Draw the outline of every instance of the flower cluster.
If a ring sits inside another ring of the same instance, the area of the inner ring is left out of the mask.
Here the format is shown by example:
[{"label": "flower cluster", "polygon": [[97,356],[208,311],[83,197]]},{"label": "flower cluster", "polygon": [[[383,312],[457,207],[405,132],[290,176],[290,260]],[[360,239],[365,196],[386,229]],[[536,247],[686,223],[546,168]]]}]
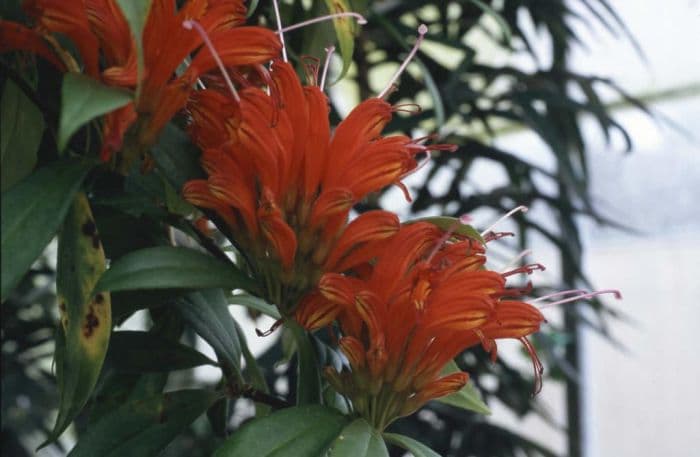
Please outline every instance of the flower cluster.
[{"label": "flower cluster", "polygon": [[331,135],[327,98],[317,85],[302,86],[291,64],[275,59],[269,70],[261,69],[261,80],[268,83],[269,93],[248,80],[241,78],[240,102],[219,90],[203,90],[194,94],[188,106],[191,115],[190,134],[202,150],[202,164],[208,179],[189,181],[184,188],[184,195],[190,202],[212,211],[221,219],[266,286],[266,298],[278,305],[284,312],[290,312],[324,272],[341,272],[367,261],[374,256],[377,244],[399,230],[398,217],[386,211],[373,211],[363,214],[348,224],[348,216],[353,205],[369,194],[392,184],[400,184],[400,179],[417,167],[416,155],[430,150],[452,148],[444,145],[424,145],[404,135],[381,137],[382,130],[391,119],[395,108],[380,98],[370,98],[356,107]]},{"label": "flower cluster", "polygon": [[[160,130],[180,111],[186,114],[188,134],[200,150],[205,177],[185,183],[182,196],[204,212],[239,250],[257,281],[265,298],[280,309],[285,323],[294,320],[310,331],[329,326],[339,332],[338,344],[349,363],[343,369],[327,368],[324,375],[332,386],[351,401],[353,409],[380,431],[397,418],[412,413],[428,401],[460,390],[469,380],[465,372],[442,375],[445,366],[465,349],[479,345],[496,357],[496,339],[518,339],[525,345],[532,359],[538,384],[543,369],[527,336],[537,332],[545,319],[537,307],[520,299],[527,291],[505,286],[508,275],[531,272],[539,266],[524,266],[502,274],[486,269],[486,243],[499,235],[467,236],[429,222],[400,223],[396,215],[387,211],[368,211],[351,220],[351,208],[372,193],[394,184],[408,192],[400,181],[420,166],[420,159],[434,151],[454,151],[456,147],[398,135],[381,135],[395,112],[404,108],[384,101],[392,85],[415,52],[428,28],[421,26],[417,43],[386,89],[361,103],[332,130],[329,121],[329,102],[323,90],[327,66],[318,85],[318,67],[307,67],[308,84],[304,85],[285,57],[281,59],[283,35],[264,28],[243,26],[246,11],[242,0],[188,0],[179,9],[173,0],[153,0],[141,36],[136,40],[116,0],[27,0],[23,7],[35,23],[32,28],[0,20],[0,52],[19,50],[38,54],[62,71],[80,71],[106,85],[135,91],[134,102],[109,114],[104,118],[102,159],[108,161],[116,151],[126,151],[125,138],[134,138],[137,151],[153,145]],[[73,55],[58,42],[56,35],[68,36],[80,55]],[[562,302],[592,296],[577,291]]]},{"label": "flower cluster", "polygon": [[[339,345],[349,361],[350,369],[339,373],[332,367],[326,368],[326,375],[337,390],[350,398],[355,408],[380,430],[397,418],[411,413],[428,401],[460,390],[468,380],[467,374],[462,372],[441,376],[441,372],[448,362],[464,350],[479,343],[496,357],[496,339],[512,338],[524,341],[535,363],[537,377],[541,375],[539,360],[525,337],[537,331],[544,319],[539,310],[528,303],[510,298],[521,294],[520,290],[506,288],[504,275],[485,269],[485,248],[480,241],[446,232],[427,221],[403,226],[393,237],[378,248],[373,262],[355,269],[351,275],[327,274],[321,278],[315,300],[306,302],[304,306],[334,309],[342,336]],[[313,328],[314,322],[303,322]]]},{"label": "flower cluster", "polygon": [[[115,0],[90,0],[74,1],[52,0],[28,0],[23,3],[24,11],[36,23],[32,29],[17,23],[0,20],[0,53],[12,50],[20,50],[32,52],[46,59],[62,71],[82,72],[110,86],[139,91],[135,101],[106,115],[103,126],[103,142],[101,157],[105,161],[122,148],[125,134],[133,125],[136,148],[144,150],[154,144],[161,129],[186,103],[196,80],[216,66],[216,59],[206,48],[199,50],[204,42],[200,34],[182,27],[184,20],[197,20],[208,34],[222,61],[229,67],[248,66],[262,64],[279,54],[281,44],[273,32],[261,27],[239,27],[244,22],[246,11],[243,0],[189,0],[177,11],[173,0],[154,0],[151,4],[142,33],[143,71],[139,74],[139,51],[126,19]],[[79,56],[73,56],[57,39],[59,34],[68,37],[79,52]],[[191,64],[179,75],[178,68],[194,53]]]}]

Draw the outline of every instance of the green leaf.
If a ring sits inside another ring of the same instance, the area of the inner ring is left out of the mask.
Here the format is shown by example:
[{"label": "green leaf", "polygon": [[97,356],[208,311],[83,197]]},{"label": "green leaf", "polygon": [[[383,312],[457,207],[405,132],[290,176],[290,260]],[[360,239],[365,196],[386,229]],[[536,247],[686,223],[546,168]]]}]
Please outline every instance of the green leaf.
[{"label": "green leaf", "polygon": [[[240,337],[240,341],[242,353],[246,365],[243,371],[245,379],[249,381],[252,386],[259,391],[266,393],[269,393],[269,389],[263,372],[254,356],[250,350],[244,337]],[[269,415],[271,408],[269,405],[262,403],[255,403],[256,413],[256,417],[263,417]],[[238,334],[243,335],[243,331],[237,322],[234,321]]]},{"label": "green leaf", "polygon": [[175,190],[179,192],[187,181],[194,179],[202,178],[206,176],[199,164],[200,150],[191,142],[188,135],[173,124],[169,123],[163,129],[156,144],[152,149],[151,154],[158,168]]},{"label": "green leaf", "polygon": [[6,79],[0,104],[0,190],[3,192],[31,173],[37,162],[37,153],[45,126],[41,112],[34,104],[11,79]]},{"label": "green leaf", "polygon": [[132,101],[134,95],[127,91],[107,86],[85,75],[74,73],[66,73],[63,80],[61,96],[61,110],[59,122],[57,143],[59,151],[63,151],[74,133],[87,122],[97,117],[123,107]]},{"label": "green leaf", "polygon": [[81,161],[60,161],[38,170],[2,194],[1,201],[2,220],[1,225],[1,296],[3,301],[49,242],[62,222],[83,179],[92,165]]},{"label": "green leaf", "polygon": [[188,288],[196,289],[201,288],[219,288],[234,289],[239,288],[250,289],[256,287],[251,279],[244,274],[232,264],[221,261],[211,256],[189,248],[160,246],[138,250],[125,255],[113,263],[97,284],[94,290],[101,291],[107,290],[112,291],[146,289]]},{"label": "green leaf", "polygon": [[[490,415],[491,411],[487,405],[482,400],[480,392],[476,389],[471,381],[459,391],[444,397],[436,399],[436,401],[464,409],[474,411],[481,414]],[[441,374],[446,375],[461,371],[454,361],[450,361],[443,369]]]},{"label": "green leaf", "polygon": [[166,371],[185,369],[203,365],[217,365],[215,362],[196,350],[181,343],[160,336],[154,332],[134,331],[119,331],[112,334],[107,357],[111,367],[122,372],[143,372]]},{"label": "green leaf", "polygon": [[91,425],[85,433],[81,434],[80,439],[74,449],[69,453],[69,457],[91,457],[98,456],[105,457],[134,456],[145,457],[158,455],[172,440],[216,401],[223,397],[220,393],[201,390],[181,390],[127,403]]},{"label": "green leaf", "polygon": [[230,303],[233,305],[241,305],[260,312],[275,319],[280,319],[281,315],[276,307],[268,303],[261,298],[248,294],[242,293],[244,294],[235,294],[230,297]]},{"label": "green leaf", "polygon": [[335,410],[318,405],[308,405],[284,409],[273,413],[269,416],[252,421],[242,427],[213,454],[214,457],[246,457],[323,456],[329,445],[338,435],[349,420]]},{"label": "green leaf", "polygon": [[333,442],[328,452],[328,457],[389,457],[388,451],[382,437],[365,419],[360,418],[355,420],[344,428],[338,436]]},{"label": "green leaf", "polygon": [[321,398],[321,381],[318,362],[314,345],[308,332],[294,321],[286,321],[285,326],[292,334],[296,346],[298,370],[297,385],[297,405],[314,404],[319,403]]},{"label": "green leaf", "polygon": [[[343,62],[342,68],[336,82],[340,80],[345,76],[351,65],[354,49],[356,25],[354,18],[350,17],[333,18],[333,22],[340,50],[340,54]],[[352,11],[347,0],[325,0],[325,3],[330,13],[332,14]]]},{"label": "green leaf", "polygon": [[57,378],[60,395],[58,414],[54,428],[45,444],[56,439],[68,426],[73,419],[81,410],[91,395],[101,370],[109,342],[112,327],[111,322],[110,296],[107,292],[91,296],[94,285],[105,269],[105,257],[86,195],[81,191],[76,196],[63,225],[58,240],[57,276],[56,283],[61,325],[57,332],[57,351],[62,352],[57,358]]},{"label": "green leaf", "polygon": [[144,72],[144,65],[143,42],[142,36],[144,27],[147,19],[151,4],[151,0],[117,0],[117,3],[123,14],[129,26],[131,33],[134,38],[136,44],[137,58],[137,67],[139,86],[136,93],[140,92],[140,87]]},{"label": "green leaf", "polygon": [[508,24],[501,14],[496,11],[490,6],[480,0],[470,0],[473,4],[480,8],[482,11],[495,20],[501,29],[503,37],[503,41],[506,45],[510,43],[512,39],[512,33]]},{"label": "green leaf", "polygon": [[473,226],[462,223],[459,218],[444,216],[439,216],[435,217],[426,217],[414,219],[404,222],[404,224],[409,224],[417,222],[427,222],[436,226],[445,231],[452,230],[455,234],[471,238],[478,241],[483,244],[485,243],[482,236],[480,234]]},{"label": "green leaf", "polygon": [[441,457],[440,455],[425,445],[413,439],[403,435],[390,433],[384,433],[383,436],[386,441],[396,445],[410,452],[415,457]]},{"label": "green leaf", "polygon": [[185,297],[177,301],[176,305],[186,322],[214,349],[226,371],[231,367],[234,371],[234,375],[241,381],[241,346],[240,339],[235,322],[228,309],[228,304],[225,295],[221,289],[209,289],[190,293]]}]

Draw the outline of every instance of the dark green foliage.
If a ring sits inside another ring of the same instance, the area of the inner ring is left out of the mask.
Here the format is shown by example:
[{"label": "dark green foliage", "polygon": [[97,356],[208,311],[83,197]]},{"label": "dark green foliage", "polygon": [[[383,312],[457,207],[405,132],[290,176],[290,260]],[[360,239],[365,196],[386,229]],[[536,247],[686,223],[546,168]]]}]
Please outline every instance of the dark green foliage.
[{"label": "dark green foliage", "polygon": [[[3,186],[2,443],[8,455],[28,456],[49,432],[59,397],[51,364],[56,321],[55,272],[43,256],[32,266],[60,227],[72,199],[81,186],[87,196],[110,268],[96,289],[112,289],[112,321],[119,326],[138,310],[145,310],[147,332],[115,331],[95,391],[74,423],[79,442],[72,455],[156,455],[164,449],[167,456],[230,455],[263,455],[249,443],[265,441],[273,447],[288,438],[305,451],[320,452],[332,447],[338,455],[385,455],[382,440],[361,420],[353,421],[333,409],[316,405],[276,411],[289,405],[323,401],[342,410],[337,396],[318,375],[316,364],[343,364],[324,331],[311,336],[297,327],[285,333],[255,361],[238,324],[226,311],[229,304],[245,305],[252,312],[280,317],[275,308],[252,295],[226,295],[220,288],[244,288],[254,293],[243,257],[235,267],[221,248],[221,239],[208,239],[187,218],[197,211],[177,195],[185,181],[203,176],[197,151],[183,130],[184,120],[178,117],[166,127],[151,153],[154,169],[146,175],[135,162],[126,177],[74,157],[75,149],[95,158],[99,150],[97,114],[127,102],[133,94],[106,91],[94,82],[83,87],[78,76],[63,87],[88,99],[90,111],[73,105],[67,114],[51,96],[60,92],[62,77],[39,60],[36,84],[16,69],[15,55],[0,57],[13,86],[2,75],[0,93],[23,97],[2,102],[35,105],[22,120],[45,132],[37,141],[16,143],[27,152],[27,162],[7,169],[3,135],[3,177],[10,173],[11,183]],[[629,147],[631,142],[603,100],[602,92],[611,90],[628,103],[637,103],[603,75],[581,75],[570,71],[566,57],[573,46],[582,45],[572,27],[582,10],[613,34],[629,35],[607,0],[466,0],[435,2],[419,0],[370,2],[354,0],[349,5],[369,19],[354,42],[356,80],[362,99],[375,95],[378,88],[370,85],[369,72],[388,61],[398,63],[412,45],[419,22],[429,25],[428,41],[448,47],[461,58],[449,65],[424,50],[417,54],[418,80],[405,72],[391,102],[410,103],[426,94],[431,103],[415,116],[396,116],[389,130],[409,132],[418,128],[447,134],[441,140],[459,145],[459,151],[434,155],[427,182],[435,181],[443,170],[452,170],[446,193],[433,194],[427,184],[413,190],[412,212],[436,211],[446,216],[432,222],[451,225],[452,217],[487,208],[502,213],[519,204],[547,208],[562,227],[557,233],[525,215],[516,216],[522,250],[536,233],[549,241],[562,255],[564,277],[551,287],[588,284],[580,269],[581,249],[577,220],[581,215],[602,223],[610,223],[594,206],[588,187],[586,144],[580,121],[582,115],[594,118],[606,138],[620,134]],[[392,457],[411,449],[417,457],[441,456],[554,456],[547,447],[490,423],[488,417],[433,401],[426,412],[396,421],[385,436]],[[486,403],[497,400],[521,417],[533,413],[551,419],[533,397],[533,377],[500,360],[492,364],[478,347],[456,361],[469,374]],[[553,328],[534,339],[553,379],[568,383],[572,452],[577,449],[575,328],[580,320],[571,312],[563,328]],[[309,53],[322,58],[321,49],[340,36],[348,56],[347,30],[327,24],[288,34],[287,45],[292,60]],[[491,140],[503,131],[532,131],[547,147],[552,167],[544,168],[521,151],[502,149]],[[496,47],[528,58],[534,70],[486,64],[480,49],[464,43],[462,37],[479,29]],[[481,193],[472,172],[477,161],[487,161],[503,170],[508,182]],[[297,1],[282,6],[283,23],[291,24],[325,12],[327,2],[315,2],[310,11]],[[194,382],[190,367],[217,364],[223,376],[215,385],[197,385],[198,390],[181,390]],[[251,2],[250,23],[274,23],[270,2]],[[551,40],[550,59],[538,54],[526,21]],[[600,319],[585,322],[605,334],[604,320],[613,314],[599,302],[591,304]],[[217,355],[214,362],[195,349],[195,333],[211,345]],[[241,398],[255,402],[258,422],[242,423],[234,415],[252,416]],[[194,249],[169,247],[172,236],[185,237]],[[378,195],[362,203],[361,211],[378,207]],[[69,157],[58,163],[57,137]],[[496,384],[482,382],[486,374],[495,374]],[[31,198],[37,191],[47,195],[46,199]],[[137,13],[129,21],[140,29]],[[111,107],[96,102],[107,96]],[[446,123],[461,127],[440,131]],[[42,120],[31,114],[39,108]]]}]

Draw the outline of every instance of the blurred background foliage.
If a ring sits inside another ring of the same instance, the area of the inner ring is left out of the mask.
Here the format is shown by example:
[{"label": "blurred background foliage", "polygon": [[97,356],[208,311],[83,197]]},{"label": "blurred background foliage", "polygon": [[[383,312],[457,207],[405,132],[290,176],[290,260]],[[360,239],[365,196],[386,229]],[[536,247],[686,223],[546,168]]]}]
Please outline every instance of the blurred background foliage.
[{"label": "blurred background foliage", "polygon": [[[607,0],[470,0],[435,2],[416,0],[354,1],[348,5],[370,21],[359,30],[348,78],[332,90],[333,115],[339,120],[351,99],[372,97],[382,86],[373,75],[395,68],[412,44],[420,22],[429,26],[426,42],[390,100],[396,103],[419,103],[422,108],[418,114],[396,117],[389,129],[417,134],[439,133],[441,139],[461,146],[456,153],[436,155],[428,166],[425,183],[413,187],[412,214],[440,214],[456,216],[487,210],[499,215],[520,204],[547,209],[557,221],[557,230],[524,214],[516,215],[517,234],[506,243],[515,253],[529,246],[534,235],[546,238],[560,253],[562,275],[557,283],[538,286],[541,292],[589,285],[580,268],[581,246],[577,221],[583,216],[601,223],[614,224],[599,213],[589,193],[585,140],[581,132],[581,116],[593,116],[606,137],[621,135],[630,147],[631,141],[610,113],[609,96],[612,90],[618,100],[644,108],[603,75],[574,73],[566,60],[573,46],[586,46],[574,32],[571,24],[591,17],[611,33],[633,40]],[[52,373],[53,334],[57,317],[55,298],[55,263],[49,250],[2,305],[2,442],[6,455],[29,456],[51,428],[58,394]],[[183,226],[175,204],[156,191],[160,178],[127,177],[126,184],[113,176],[89,176],[95,216],[109,258],[114,259],[131,250],[159,244],[168,223]],[[443,456],[475,456],[556,455],[543,443],[537,443],[490,422],[490,418],[432,402],[423,412],[395,423],[390,430],[418,438]],[[576,307],[566,308],[564,321],[550,326],[534,339],[547,366],[546,381],[566,384],[568,415],[568,426],[569,455],[580,455],[577,327],[587,325],[606,333],[605,320],[617,317],[600,302],[592,302],[585,319]],[[482,349],[466,352],[459,361],[479,387],[487,403],[496,399],[521,417],[532,413],[551,420],[533,395],[533,376],[501,359],[492,364]],[[160,391],[166,386],[186,386],[195,382],[192,370],[125,373],[108,360],[94,397],[72,430],[79,435],[87,420],[139,390]],[[219,445],[225,432],[237,426],[252,411],[250,400],[239,400],[237,404],[219,403],[167,448],[166,455],[207,455]],[[157,293],[144,304],[125,293],[113,298],[114,322],[121,323],[140,308],[149,307],[152,334],[193,345],[194,333],[183,325],[183,318],[166,306],[179,297]],[[258,359],[268,384],[279,395],[293,396],[295,381],[294,363],[275,363],[290,355],[284,334]],[[286,36],[290,56],[325,56],[324,48],[335,41],[332,25],[318,25]],[[505,150],[494,142],[502,133],[516,130],[533,131],[549,149],[551,167],[527,158],[527,151]],[[56,102],[45,95],[56,90],[60,76],[39,62],[41,78],[24,81],[35,93],[49,127],[55,120]],[[283,22],[289,25],[327,12],[325,1],[291,1],[282,3]],[[504,185],[482,191],[473,166],[483,160],[501,169],[508,179]],[[273,24],[273,10],[269,2],[250,1],[251,23]],[[124,187],[129,198],[129,211],[110,198],[112,189]],[[362,204],[360,211],[376,208],[382,199],[378,195]],[[551,47],[544,58],[531,41],[535,38]],[[45,452],[61,455],[66,438]],[[38,161],[51,154],[45,140],[39,150]],[[135,227],[131,232],[112,233],[110,227]],[[510,56],[495,65],[493,54]],[[96,141],[85,132],[76,141]],[[3,70],[15,67],[3,56]],[[3,88],[11,73],[2,71]],[[4,17],[12,17],[12,9],[5,10]],[[354,96],[342,98],[342,89]]]}]

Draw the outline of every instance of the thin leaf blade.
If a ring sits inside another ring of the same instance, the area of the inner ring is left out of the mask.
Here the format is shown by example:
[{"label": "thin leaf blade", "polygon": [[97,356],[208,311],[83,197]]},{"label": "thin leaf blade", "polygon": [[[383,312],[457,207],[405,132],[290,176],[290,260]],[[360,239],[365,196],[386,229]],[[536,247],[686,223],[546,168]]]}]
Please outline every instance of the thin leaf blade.
[{"label": "thin leaf blade", "polygon": [[1,203],[2,220],[1,225],[1,263],[2,267],[1,294],[3,301],[52,238],[65,217],[77,191],[91,166],[89,162],[75,161],[58,161],[38,170],[2,194]]},{"label": "thin leaf blade", "polygon": [[411,438],[403,435],[391,433],[384,433],[383,436],[386,441],[402,448],[410,452],[415,457],[441,457],[440,455],[422,443]]},{"label": "thin leaf blade", "polygon": [[322,456],[332,441],[336,438],[348,421],[345,417],[335,410],[318,405],[308,405],[284,409],[273,413],[269,416],[252,421],[241,428],[214,453],[213,457],[267,457],[287,455],[292,456]]},{"label": "thin leaf blade", "polygon": [[57,358],[57,374],[60,396],[58,416],[53,430],[46,443],[56,439],[63,432],[89,399],[101,371],[107,350],[111,331],[111,315],[110,296],[107,292],[91,296],[94,285],[106,267],[104,254],[86,195],[80,191],[71,206],[59,236],[57,271],[57,296],[61,318],[57,343],[61,345],[62,358]]},{"label": "thin leaf blade", "polygon": [[360,418],[355,420],[344,428],[331,445],[327,455],[330,457],[389,457],[387,448],[382,437],[365,419]]},{"label": "thin leaf blade", "polygon": [[[483,401],[479,392],[474,386],[472,382],[469,382],[460,390],[452,394],[436,399],[436,401],[464,409],[476,412],[481,414],[490,415],[491,411],[487,405]],[[442,376],[461,371],[454,361],[450,361],[442,370]]]},{"label": "thin leaf blade", "polygon": [[97,291],[115,291],[145,289],[189,288],[194,289],[218,288],[237,289],[235,288],[252,289],[256,286],[250,278],[240,271],[232,264],[223,262],[199,251],[181,247],[158,246],[139,250],[129,253],[118,259],[103,275],[96,286]]},{"label": "thin leaf blade", "polygon": [[41,112],[11,79],[7,79],[5,84],[0,102],[0,188],[3,192],[31,173],[37,162],[37,153],[45,126]]},{"label": "thin leaf blade", "polygon": [[62,99],[57,142],[59,151],[65,150],[69,140],[76,131],[90,120],[124,106],[131,102],[133,98],[132,94],[127,91],[107,86],[85,75],[74,73],[68,73],[64,76],[61,95]]}]

